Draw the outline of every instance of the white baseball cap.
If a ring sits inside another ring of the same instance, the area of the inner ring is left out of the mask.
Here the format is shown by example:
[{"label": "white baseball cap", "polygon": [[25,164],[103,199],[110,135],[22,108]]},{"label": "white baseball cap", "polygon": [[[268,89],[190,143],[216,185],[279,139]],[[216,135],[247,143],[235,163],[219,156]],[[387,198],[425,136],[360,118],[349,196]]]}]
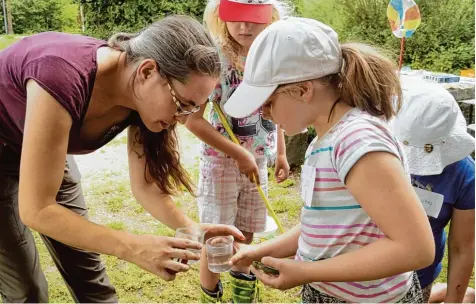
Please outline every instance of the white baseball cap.
[{"label": "white baseball cap", "polygon": [[342,57],[337,33],[330,27],[316,20],[306,18],[290,17],[278,21],[270,25],[257,36],[248,53],[244,70],[243,81],[225,104],[224,109],[228,115],[238,118],[246,117],[262,106],[279,85],[315,79],[340,72]]},{"label": "white baseball cap", "polygon": [[392,122],[392,128],[398,140],[402,143],[408,162],[411,174],[418,175],[436,175],[441,173],[446,166],[463,159],[475,150],[475,139],[467,132],[465,119],[453,96],[440,84],[434,83],[421,79],[401,77],[403,96],[402,108]]}]

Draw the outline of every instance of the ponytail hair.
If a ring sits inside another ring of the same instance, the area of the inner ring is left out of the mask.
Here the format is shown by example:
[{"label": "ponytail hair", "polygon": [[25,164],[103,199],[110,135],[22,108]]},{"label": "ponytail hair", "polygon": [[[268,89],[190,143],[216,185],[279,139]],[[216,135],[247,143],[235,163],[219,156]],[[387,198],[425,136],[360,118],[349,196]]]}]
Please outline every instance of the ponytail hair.
[{"label": "ponytail hair", "polygon": [[116,49],[127,53],[131,53],[130,48],[130,41],[135,38],[139,36],[139,33],[129,33],[121,32],[115,34],[109,38],[108,43],[109,46]]},{"label": "ponytail hair", "polygon": [[383,117],[388,121],[398,112],[401,106],[402,96],[402,92],[398,75],[398,68],[394,62],[381,54],[373,48],[367,45],[361,44],[343,44],[341,47],[342,52],[343,64],[341,71],[338,75],[337,89],[341,92],[341,100],[352,106],[356,107],[374,116]]},{"label": "ponytail hair", "polygon": [[[192,72],[215,77],[220,77],[220,60],[215,44],[203,25],[194,19],[186,16],[170,16],[150,25],[139,33],[132,34],[126,33],[117,33],[108,40],[108,45],[125,53],[127,64],[132,65],[145,59],[153,59],[159,67],[159,71],[162,77],[185,83]],[[168,129],[158,133],[151,132],[140,119],[138,114],[131,125],[138,127],[134,135],[134,144],[141,144],[144,148],[134,150],[141,157],[145,157],[146,165],[144,175],[145,180],[151,177],[160,190],[165,194],[176,194],[184,189],[193,194],[193,187],[191,179],[180,163],[176,125],[172,126]],[[133,91],[134,77],[131,81]]]},{"label": "ponytail hair", "polygon": [[[352,106],[371,114],[370,115],[383,118],[388,121],[397,114],[400,109],[402,101],[402,91],[398,74],[398,68],[394,62],[380,53],[372,47],[364,44],[358,44],[350,43],[341,45],[342,59],[342,64],[340,72],[312,80],[321,85],[329,85],[340,94],[340,101]],[[273,94],[280,93],[291,93],[304,83],[300,82],[280,85]]]}]

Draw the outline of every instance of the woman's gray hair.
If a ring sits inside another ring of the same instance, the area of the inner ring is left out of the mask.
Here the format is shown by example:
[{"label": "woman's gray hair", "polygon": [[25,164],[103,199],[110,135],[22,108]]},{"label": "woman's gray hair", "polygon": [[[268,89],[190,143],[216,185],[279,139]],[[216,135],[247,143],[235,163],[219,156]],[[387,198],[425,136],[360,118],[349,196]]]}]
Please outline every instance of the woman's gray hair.
[{"label": "woman's gray hair", "polygon": [[145,59],[154,59],[158,66],[160,74],[164,77],[173,78],[183,83],[187,80],[190,72],[197,72],[201,74],[219,77],[220,73],[220,61],[218,52],[215,43],[202,24],[190,17],[177,15],[167,17],[150,25],[138,33],[133,34],[125,33],[118,33],[112,36],[108,41],[109,46],[120,50],[126,53],[127,59],[127,63],[132,64]]},{"label": "woman's gray hair", "polygon": [[[137,34],[119,33],[111,37],[107,43],[111,47],[123,51],[126,55],[126,63],[134,65],[145,59],[152,59],[157,63],[160,75],[169,79],[173,78],[185,84],[189,78],[190,73],[194,72],[215,77],[220,77],[220,61],[218,51],[212,39],[204,27],[197,21],[187,16],[170,16],[152,24]],[[133,125],[138,127],[134,136],[135,142],[143,146],[143,153],[136,152],[141,157],[145,156],[144,178],[147,182],[150,175],[161,192],[168,195],[175,194],[185,189],[193,194],[193,182],[181,164],[175,123],[168,129],[158,133],[150,131],[141,120],[134,120]],[[133,91],[134,78],[137,73],[131,79]]]}]

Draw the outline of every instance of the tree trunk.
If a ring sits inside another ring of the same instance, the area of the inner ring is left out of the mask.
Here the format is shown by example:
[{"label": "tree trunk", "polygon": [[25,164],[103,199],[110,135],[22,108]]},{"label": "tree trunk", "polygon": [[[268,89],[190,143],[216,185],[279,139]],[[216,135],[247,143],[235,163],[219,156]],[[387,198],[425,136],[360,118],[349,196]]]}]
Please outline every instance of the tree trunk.
[{"label": "tree trunk", "polygon": [[307,149],[308,145],[309,133],[302,133],[291,137],[286,137],[286,149],[287,159],[290,166],[293,171],[300,171],[300,166],[303,164],[304,160],[305,153]]},{"label": "tree trunk", "polygon": [[7,17],[6,10],[6,5],[5,0],[2,0],[3,20],[4,18],[4,29],[6,35],[8,31]]},{"label": "tree trunk", "polygon": [[82,31],[84,34],[85,30],[85,23],[84,10],[82,2],[80,5],[80,11],[81,25]]},{"label": "tree trunk", "polygon": [[12,17],[11,0],[6,0],[7,16],[7,34],[12,35],[14,34],[13,30]]}]

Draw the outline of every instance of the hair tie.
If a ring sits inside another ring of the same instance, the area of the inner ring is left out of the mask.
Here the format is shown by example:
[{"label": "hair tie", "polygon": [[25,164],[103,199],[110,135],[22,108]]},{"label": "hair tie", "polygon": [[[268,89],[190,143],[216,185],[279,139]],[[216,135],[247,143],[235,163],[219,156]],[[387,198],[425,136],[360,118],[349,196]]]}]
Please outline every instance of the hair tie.
[{"label": "hair tie", "polygon": [[341,89],[342,89],[343,84],[343,80],[345,73],[344,75],[346,65],[345,61],[342,57],[341,64],[341,66],[339,71],[338,73],[339,77],[339,81],[338,88]]},{"label": "hair tie", "polygon": [[342,58],[341,63],[340,71],[339,73],[343,75],[345,71],[345,65],[346,67],[345,59]]}]

